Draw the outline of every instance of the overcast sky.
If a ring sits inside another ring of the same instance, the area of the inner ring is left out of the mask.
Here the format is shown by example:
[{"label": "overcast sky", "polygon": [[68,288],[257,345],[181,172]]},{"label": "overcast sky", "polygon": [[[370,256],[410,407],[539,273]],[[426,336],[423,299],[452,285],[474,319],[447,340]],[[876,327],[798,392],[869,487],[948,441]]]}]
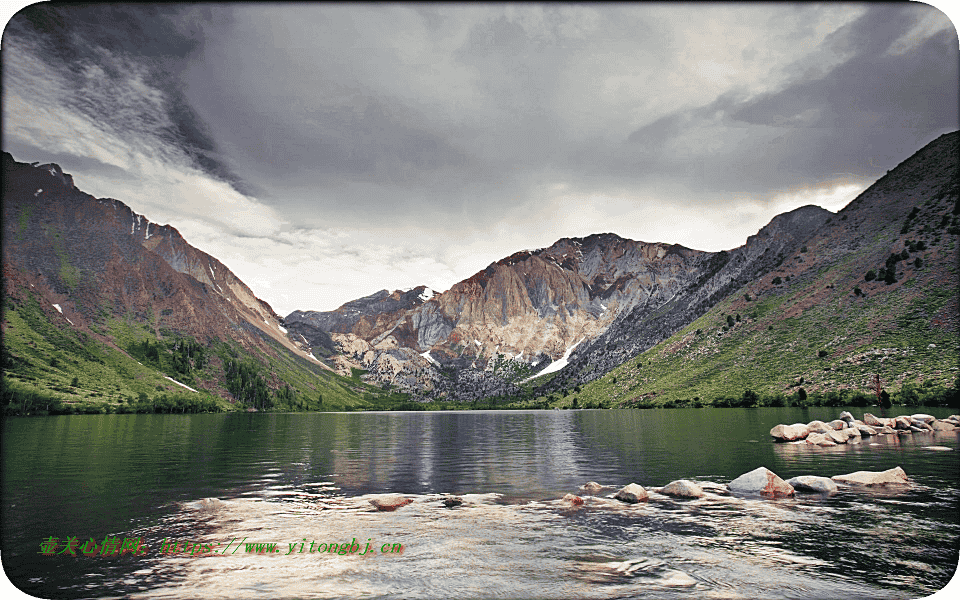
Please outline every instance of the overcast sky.
[{"label": "overcast sky", "polygon": [[3,148],[20,161],[58,162],[84,192],[121,200],[155,223],[174,225],[191,244],[219,258],[283,317],[294,310],[327,310],[378,290],[427,285],[440,291],[517,250],[548,246],[560,238],[610,231],[631,239],[716,251],[741,245],[775,215],[812,202],[835,212],[886,171],[941,134],[958,129],[958,43],[956,29],[942,12],[925,4],[749,4],[349,5],[255,4],[32,6],[13,17],[3,35]]}]

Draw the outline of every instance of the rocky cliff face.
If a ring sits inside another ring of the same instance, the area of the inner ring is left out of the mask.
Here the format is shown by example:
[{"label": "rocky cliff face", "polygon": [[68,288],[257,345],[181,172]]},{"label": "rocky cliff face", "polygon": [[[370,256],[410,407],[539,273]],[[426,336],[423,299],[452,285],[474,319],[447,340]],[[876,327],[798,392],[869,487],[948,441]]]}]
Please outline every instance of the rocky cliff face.
[{"label": "rocky cliff face", "polygon": [[157,226],[118,200],[96,198],[75,188],[71,177],[54,164],[35,166],[16,162],[9,153],[3,154],[3,265],[8,285],[20,283],[41,291],[52,304],[57,304],[74,326],[97,334],[107,317],[128,317],[151,324],[157,332],[170,329],[207,341],[228,336],[246,346],[267,347],[267,338],[306,358],[309,345],[290,341],[281,319],[220,261],[188,244],[176,229],[168,225]]},{"label": "rocky cliff face", "polygon": [[[288,323],[303,323],[329,331],[350,334],[370,345],[361,352],[340,344],[340,351],[353,357],[357,366],[370,370],[375,381],[395,383],[408,391],[434,390],[439,395],[472,398],[479,394],[512,393],[513,383],[561,358],[574,345],[580,344],[564,379],[587,364],[599,375],[641,348],[656,343],[709,308],[732,289],[772,268],[829,218],[830,212],[811,205],[777,217],[741,248],[719,253],[696,251],[677,245],[653,244],[624,239],[612,233],[561,239],[548,248],[521,251],[494,263],[445,292],[427,297],[417,289],[409,292],[381,292],[346,304],[332,313],[297,311],[286,318]],[[381,373],[376,361],[384,351],[403,364],[402,350],[412,350],[430,364],[415,360],[396,382],[396,367]],[[448,369],[448,377],[439,379],[434,376],[441,367]]]},{"label": "rocky cliff face", "polygon": [[748,283],[764,275],[784,262],[785,257],[796,254],[806,241],[832,217],[832,213],[816,206],[805,206],[777,216],[755,235],[749,237],[745,245],[732,250],[712,254],[705,269],[667,301],[656,305],[650,303],[638,304],[627,311],[593,341],[578,348],[569,361],[569,366],[549,384],[548,390],[560,389],[595,379],[640,352],[655,345],[698,317],[728,295]]}]

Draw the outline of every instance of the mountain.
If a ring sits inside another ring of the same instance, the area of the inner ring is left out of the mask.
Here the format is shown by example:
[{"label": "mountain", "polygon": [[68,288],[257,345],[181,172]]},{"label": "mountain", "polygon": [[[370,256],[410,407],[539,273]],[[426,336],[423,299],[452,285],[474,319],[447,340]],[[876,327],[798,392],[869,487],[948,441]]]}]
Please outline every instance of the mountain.
[{"label": "mountain", "polygon": [[[777,216],[741,247],[721,252],[703,252],[678,246],[626,240],[612,233],[561,239],[548,248],[521,251],[494,263],[442,293],[382,291],[329,312],[295,312],[285,319],[331,333],[342,373],[368,369],[370,381],[397,386],[420,397],[465,400],[494,396],[545,394],[571,389],[596,379],[677,333],[720,305],[756,314],[756,307],[819,277],[835,277],[828,290],[842,284],[867,289],[881,284],[864,281],[865,272],[883,265],[887,257],[929,237],[921,262],[927,266],[907,269],[908,277],[920,272],[913,285],[943,286],[943,281],[955,281],[953,254],[933,232],[948,236],[956,227],[953,204],[956,193],[956,133],[938,139],[891,172],[836,215],[816,206],[805,206]],[[923,220],[924,228],[910,239],[910,228]],[[883,292],[899,289],[898,285],[884,283]],[[743,317],[730,328],[743,331]],[[550,373],[550,377],[536,378],[537,373]],[[870,295],[855,297],[866,303]]]},{"label": "mountain", "polygon": [[[369,369],[375,381],[415,392],[418,387],[449,398],[470,399],[482,396],[517,393],[516,383],[560,359],[574,347],[584,346],[604,355],[603,369],[612,368],[637,351],[659,341],[697,316],[740,285],[775,267],[833,214],[819,207],[809,206],[776,217],[742,247],[728,252],[703,252],[679,246],[628,240],[611,233],[561,239],[548,248],[522,251],[500,260],[441,294],[424,294],[421,287],[406,293],[385,291],[348,303],[333,312],[294,312],[285,319],[291,326],[300,323],[331,332],[342,353],[355,358],[349,367]],[[668,308],[669,319],[660,318],[656,328],[644,324],[641,336],[630,333],[647,316],[661,313]],[[609,353],[609,336],[634,339]],[[446,370],[447,377],[435,377],[437,370]]]},{"label": "mountain", "polygon": [[54,164],[32,165],[16,162],[10,154],[3,153],[3,203],[4,373],[9,382],[64,396],[67,403],[92,398],[136,398],[146,403],[158,393],[189,390],[243,405],[265,407],[286,400],[290,406],[319,404],[319,399],[348,404],[359,398],[357,389],[380,391],[339,378],[311,352],[304,340],[289,336],[281,318],[220,261],[188,244],[173,226],[153,224],[118,200],[96,198],[77,189],[71,177]]},{"label": "mountain", "polygon": [[579,406],[654,406],[755,403],[758,397],[775,403],[787,397],[800,400],[799,388],[818,402],[875,402],[876,379],[902,403],[959,401],[960,313],[960,253],[960,131],[939,137],[889,172],[809,235],[798,250],[783,253],[783,260],[771,270],[731,288],[720,301],[692,320],[682,304],[671,304],[655,315],[627,315],[571,360],[569,366],[530,394],[545,399],[554,393],[577,390],[560,404],[570,405],[576,396]]}]

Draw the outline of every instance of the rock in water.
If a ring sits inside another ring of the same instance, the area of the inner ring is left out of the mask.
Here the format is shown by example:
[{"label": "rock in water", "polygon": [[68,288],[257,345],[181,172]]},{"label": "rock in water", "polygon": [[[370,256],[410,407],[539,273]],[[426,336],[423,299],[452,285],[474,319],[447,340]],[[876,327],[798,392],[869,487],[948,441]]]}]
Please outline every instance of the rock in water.
[{"label": "rock in water", "polygon": [[798,423],[791,425],[785,425],[781,424],[777,425],[770,430],[770,435],[780,441],[793,441],[806,438],[809,432],[806,424]]},{"label": "rock in water", "polygon": [[648,495],[645,489],[641,486],[634,483],[630,483],[619,490],[614,497],[619,500],[629,503],[637,503],[648,499]]},{"label": "rock in water", "polygon": [[442,501],[443,505],[448,508],[460,506],[463,504],[463,499],[457,496],[446,496]]},{"label": "rock in water", "polygon": [[378,511],[389,512],[413,502],[414,501],[399,494],[389,494],[370,499],[369,501]]},{"label": "rock in water", "polygon": [[794,488],[771,471],[762,466],[757,469],[742,475],[728,484],[730,490],[738,493],[757,494],[775,497],[793,496],[795,492]]},{"label": "rock in water", "polygon": [[670,483],[661,490],[662,494],[683,498],[699,498],[704,496],[704,490],[697,484],[688,480],[678,480]]},{"label": "rock in water", "polygon": [[953,424],[943,421],[936,421],[932,423],[932,427],[934,431],[953,431],[957,428]]},{"label": "rock in water", "polygon": [[838,489],[836,483],[829,478],[817,476],[798,476],[786,481],[788,484],[798,491],[820,493],[835,493]]},{"label": "rock in water", "polygon": [[860,471],[844,475],[832,476],[833,480],[841,483],[871,486],[878,485],[902,485],[911,483],[909,479],[900,466],[882,472]]},{"label": "rock in water", "polygon": [[580,506],[584,504],[584,500],[578,496],[569,493],[563,496],[562,501],[568,502],[574,506]]},{"label": "rock in water", "polygon": [[580,487],[580,491],[589,494],[594,495],[600,492],[604,487],[600,484],[596,482],[591,481]]},{"label": "rock in water", "polygon": [[205,511],[213,511],[219,509],[223,507],[223,503],[219,499],[214,497],[205,498],[200,501],[200,510]]},{"label": "rock in water", "polygon": [[807,424],[809,432],[814,433],[824,433],[833,429],[831,427],[822,421],[814,420]]}]

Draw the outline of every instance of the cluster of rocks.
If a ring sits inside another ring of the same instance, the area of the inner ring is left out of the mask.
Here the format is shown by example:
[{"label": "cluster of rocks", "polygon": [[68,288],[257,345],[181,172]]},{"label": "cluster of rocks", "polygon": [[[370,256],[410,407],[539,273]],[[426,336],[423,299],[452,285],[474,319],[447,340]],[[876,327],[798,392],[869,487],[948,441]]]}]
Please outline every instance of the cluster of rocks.
[{"label": "cluster of rocks", "polygon": [[[649,500],[651,493],[685,499],[696,499],[708,496],[755,495],[777,498],[794,496],[796,492],[831,494],[837,492],[840,486],[907,486],[913,484],[900,466],[884,471],[862,471],[830,477],[803,475],[784,480],[765,467],[759,467],[738,477],[726,485],[709,482],[697,482],[683,479],[674,481],[660,488],[652,487],[648,490],[636,483],[627,484],[609,497],[632,505]],[[400,494],[383,494],[368,500],[378,511],[391,512],[414,501]],[[615,488],[590,481],[579,489],[580,494],[588,496],[598,496]],[[461,496],[447,495],[441,501],[442,507],[453,508],[468,504]],[[572,506],[582,506],[586,501],[579,495],[568,493],[560,501]]]},{"label": "cluster of rocks", "polygon": [[822,446],[833,446],[866,436],[921,433],[940,431],[952,431],[960,429],[960,416],[954,415],[941,420],[926,414],[917,414],[892,418],[877,417],[868,412],[864,414],[863,420],[856,420],[851,413],[843,411],[839,418],[828,423],[816,420],[806,424],[799,423],[790,425],[778,424],[770,430],[770,434],[776,441],[800,443]]},{"label": "cluster of rocks", "polygon": [[[838,491],[839,485],[856,486],[875,486],[910,485],[911,481],[900,466],[884,471],[860,471],[830,478],[810,475],[798,476],[785,481],[765,467],[760,467],[738,477],[725,486],[720,484],[682,480],[674,481],[661,488],[650,488],[657,493],[678,498],[701,498],[709,494],[726,496],[732,493],[738,494],[767,496],[772,498],[794,496],[797,491],[802,492],[828,494]],[[629,503],[637,503],[649,499],[649,494],[643,487],[635,483],[630,483],[614,493],[613,498]],[[582,492],[593,494],[603,488],[598,484],[591,482],[581,488]],[[583,500],[569,493],[563,500],[574,499],[573,504],[582,504]]]}]

